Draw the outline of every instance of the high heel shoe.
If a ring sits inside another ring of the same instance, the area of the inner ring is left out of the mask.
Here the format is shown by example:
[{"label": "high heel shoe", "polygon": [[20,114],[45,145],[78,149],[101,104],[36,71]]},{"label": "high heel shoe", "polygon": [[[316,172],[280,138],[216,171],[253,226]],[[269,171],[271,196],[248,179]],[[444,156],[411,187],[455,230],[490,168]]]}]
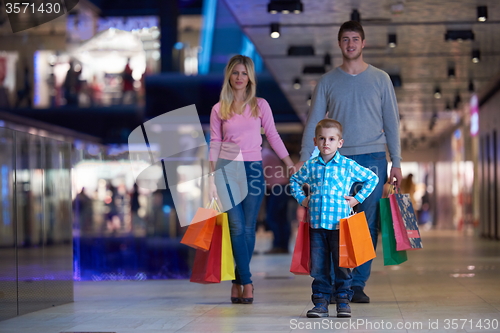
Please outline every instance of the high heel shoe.
[{"label": "high heel shoe", "polygon": [[254,299],[253,295],[254,293],[254,289],[253,284],[251,284],[252,290],[252,297],[249,298],[241,297],[241,303],[244,304],[252,304]]},{"label": "high heel shoe", "polygon": [[232,286],[231,295],[233,295],[234,288],[235,289],[237,289],[239,297],[238,295],[237,297],[231,296],[231,300],[232,304],[238,304],[242,303],[242,296],[241,298],[242,292],[241,285],[235,284],[233,282]]}]

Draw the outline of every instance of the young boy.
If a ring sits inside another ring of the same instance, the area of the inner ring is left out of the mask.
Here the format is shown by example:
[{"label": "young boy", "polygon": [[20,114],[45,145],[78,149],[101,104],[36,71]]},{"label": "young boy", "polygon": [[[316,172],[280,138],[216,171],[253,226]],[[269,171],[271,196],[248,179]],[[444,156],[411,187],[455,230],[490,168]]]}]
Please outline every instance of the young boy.
[{"label": "young boy", "polygon": [[[341,155],[337,150],[343,145],[342,132],[342,126],[338,121],[331,119],[323,119],[316,125],[314,141],[320,152],[319,156],[309,159],[290,179],[292,194],[301,205],[309,208],[310,222],[311,264],[311,275],[314,279],[312,283],[312,300],[314,307],[306,313],[309,318],[328,317],[328,307],[333,286],[337,310],[337,317],[351,317],[351,311],[349,303],[353,293],[351,287],[352,278],[350,269],[339,267],[339,219],[349,217],[352,208],[366,199],[374,189],[378,182],[378,177],[370,170],[361,166],[356,162]],[[361,188],[355,196],[349,196],[350,190],[354,183],[363,183]],[[306,183],[310,186],[310,196],[306,197],[301,187]],[[331,276],[331,266],[333,262],[334,282]]]}]

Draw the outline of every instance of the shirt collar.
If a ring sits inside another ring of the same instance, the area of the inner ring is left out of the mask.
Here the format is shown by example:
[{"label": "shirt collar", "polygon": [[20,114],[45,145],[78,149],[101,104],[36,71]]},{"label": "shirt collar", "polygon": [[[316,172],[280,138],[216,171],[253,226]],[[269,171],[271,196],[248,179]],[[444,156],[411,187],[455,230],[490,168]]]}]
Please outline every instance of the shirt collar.
[{"label": "shirt collar", "polygon": [[327,164],[332,163],[332,161],[337,164],[339,163],[341,156],[339,152],[337,151],[332,159],[327,163],[326,164],[321,155],[322,154],[318,154],[317,158],[316,158],[318,163],[320,163],[324,165],[329,165]]}]

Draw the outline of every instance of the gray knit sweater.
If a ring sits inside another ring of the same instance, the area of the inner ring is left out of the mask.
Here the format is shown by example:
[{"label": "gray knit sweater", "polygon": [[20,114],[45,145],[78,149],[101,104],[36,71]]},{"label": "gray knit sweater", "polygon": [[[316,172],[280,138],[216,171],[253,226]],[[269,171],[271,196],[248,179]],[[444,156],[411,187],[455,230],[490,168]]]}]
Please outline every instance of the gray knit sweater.
[{"label": "gray knit sweater", "polygon": [[342,155],[355,155],[386,151],[386,144],[388,148],[393,167],[400,167],[401,156],[400,149],[399,122],[399,115],[395,93],[389,75],[385,72],[369,64],[365,71],[356,75],[348,74],[338,67],[322,76],[314,91],[311,108],[307,121],[302,141],[301,161],[308,160],[314,150],[313,138],[316,124],[326,116],[340,122],[343,127],[344,146],[339,150]]}]

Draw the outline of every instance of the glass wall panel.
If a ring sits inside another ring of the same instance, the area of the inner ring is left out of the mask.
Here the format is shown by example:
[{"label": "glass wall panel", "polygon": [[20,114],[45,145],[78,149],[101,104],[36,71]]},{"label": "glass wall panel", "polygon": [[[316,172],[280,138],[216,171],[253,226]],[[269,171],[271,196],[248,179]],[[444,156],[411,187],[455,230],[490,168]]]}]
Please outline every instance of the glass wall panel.
[{"label": "glass wall panel", "polygon": [[43,200],[44,188],[43,184],[44,174],[44,155],[43,138],[17,131],[16,136],[16,178],[17,222],[17,240],[18,248],[17,252],[18,264],[18,310],[20,315],[46,308],[44,277],[45,279],[44,260],[44,207]]},{"label": "glass wall panel", "polygon": [[8,319],[17,315],[17,284],[16,261],[16,236],[14,209],[15,205],[14,188],[14,174],[15,166],[14,149],[15,143],[13,131],[4,128],[0,128],[0,189],[1,193],[0,202],[0,320]]},{"label": "glass wall panel", "polygon": [[45,240],[44,255],[45,288],[46,300],[50,306],[73,302],[73,271],[72,220],[70,168],[71,144],[67,142],[63,142],[50,139],[45,139],[44,208],[44,236]]}]

